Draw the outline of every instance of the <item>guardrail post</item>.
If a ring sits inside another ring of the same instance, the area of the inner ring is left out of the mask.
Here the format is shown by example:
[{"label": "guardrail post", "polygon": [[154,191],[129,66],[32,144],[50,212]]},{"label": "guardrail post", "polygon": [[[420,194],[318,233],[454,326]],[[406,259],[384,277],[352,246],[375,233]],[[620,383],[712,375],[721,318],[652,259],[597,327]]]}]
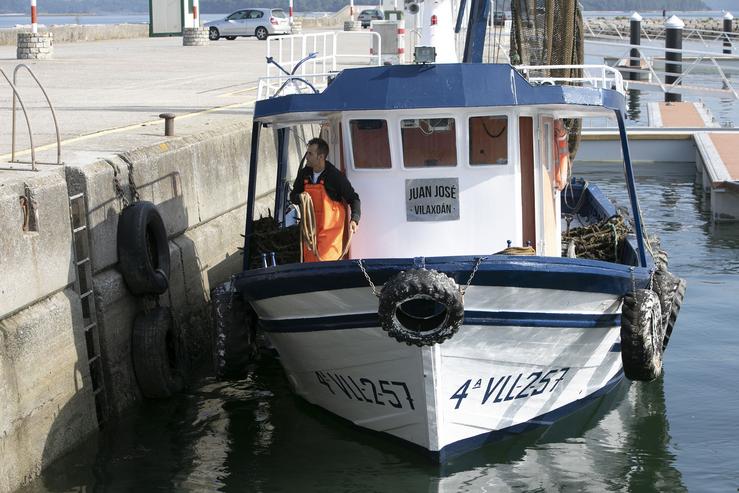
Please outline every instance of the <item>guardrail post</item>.
[{"label": "guardrail post", "polygon": [[[666,32],[665,45],[668,50],[682,50],[682,38],[684,22],[674,15],[669,18],[665,24]],[[668,85],[674,83],[681,76],[682,70],[682,51],[666,51],[665,76],[665,81]],[[678,93],[667,92],[665,95],[665,102],[678,102],[682,101],[682,96]]]},{"label": "guardrail post", "polygon": [[730,37],[733,30],[733,16],[729,11],[723,16],[723,30],[725,34],[723,42],[723,54],[732,54],[732,43]]},{"label": "guardrail post", "polygon": [[[634,12],[631,17],[630,22],[630,45],[640,45],[642,16],[638,13]],[[630,52],[630,61],[629,65],[630,69],[629,74],[629,80],[638,80],[639,73],[637,72],[640,68],[640,57],[639,50],[633,47]]]}]

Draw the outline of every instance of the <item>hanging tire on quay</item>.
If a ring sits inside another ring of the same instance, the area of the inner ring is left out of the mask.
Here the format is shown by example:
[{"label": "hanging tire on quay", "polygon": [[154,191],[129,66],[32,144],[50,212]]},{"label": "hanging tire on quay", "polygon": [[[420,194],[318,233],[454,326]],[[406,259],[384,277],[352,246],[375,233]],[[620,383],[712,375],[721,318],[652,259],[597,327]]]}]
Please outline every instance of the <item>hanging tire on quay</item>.
[{"label": "hanging tire on quay", "polygon": [[686,291],[686,282],[682,279],[675,276],[665,270],[656,270],[653,282],[654,288],[659,297],[661,307],[662,321],[664,327],[665,333],[663,341],[663,352],[667,346],[675,325]]},{"label": "hanging tire on quay", "polygon": [[211,293],[211,301],[214,325],[213,340],[213,358],[215,374],[218,379],[238,378],[244,376],[247,372],[249,363],[253,360],[257,352],[256,343],[256,316],[239,294],[232,290],[231,282],[226,282],[213,289]]},{"label": "hanging tire on quay", "polygon": [[118,220],[117,245],[119,268],[130,291],[136,295],[162,294],[167,290],[169,282],[170,266],[169,246],[165,225],[155,205],[150,202],[142,201],[131,204],[122,211]]},{"label": "hanging tire on quay", "polygon": [[459,329],[464,317],[463,299],[459,287],[455,281],[446,275],[434,270],[415,269],[401,272],[385,283],[379,296],[379,306],[378,313],[381,326],[390,336],[409,345],[426,346],[441,343],[454,335]]},{"label": "hanging tire on quay", "polygon": [[662,371],[663,341],[665,334],[659,298],[653,290],[640,289],[633,293],[628,293],[624,298],[621,321],[621,354],[625,377],[631,380],[642,381],[651,381],[660,376]]},{"label": "hanging tire on quay", "polygon": [[140,312],[136,317],[134,324],[132,340],[132,353],[135,375],[141,391],[145,397],[154,399],[167,398],[180,391],[183,387],[184,383],[182,358],[183,354],[175,332],[170,310],[165,307],[157,307],[151,310]]}]

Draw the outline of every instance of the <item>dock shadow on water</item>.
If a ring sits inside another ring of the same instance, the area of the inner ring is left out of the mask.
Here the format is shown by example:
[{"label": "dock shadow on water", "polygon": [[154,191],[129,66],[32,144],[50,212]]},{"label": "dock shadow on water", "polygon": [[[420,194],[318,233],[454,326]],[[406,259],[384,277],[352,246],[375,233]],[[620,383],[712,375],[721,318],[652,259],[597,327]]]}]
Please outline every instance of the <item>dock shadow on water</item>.
[{"label": "dock shadow on water", "polygon": [[240,491],[273,492],[311,491],[332,492],[441,491],[604,490],[642,491],[661,484],[673,491],[683,490],[680,474],[672,465],[674,458],[667,449],[670,441],[662,380],[648,384],[630,385],[625,382],[609,394],[555,425],[505,440],[457,458],[443,466],[433,465],[417,450],[378,434],[360,429],[292,395],[278,361],[271,357],[262,357],[245,380],[226,382],[203,379],[200,386],[166,402],[149,402],[105,430],[53,465],[42,477],[21,492],[64,491]]}]

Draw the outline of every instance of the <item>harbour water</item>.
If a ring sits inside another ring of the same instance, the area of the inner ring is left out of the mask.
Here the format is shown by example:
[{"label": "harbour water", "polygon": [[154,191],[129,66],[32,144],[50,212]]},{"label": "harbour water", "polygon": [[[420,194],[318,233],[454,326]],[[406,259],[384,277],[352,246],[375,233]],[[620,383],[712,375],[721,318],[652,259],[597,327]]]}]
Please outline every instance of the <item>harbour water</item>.
[{"label": "harbour water", "polygon": [[[695,187],[692,165],[638,165],[636,172],[648,232],[658,235],[670,256],[670,269],[688,280],[688,294],[666,355],[664,376],[653,383],[623,383],[615,392],[553,427],[525,434],[458,458],[441,468],[430,464],[414,450],[371,432],[360,430],[292,395],[278,362],[269,355],[262,357],[245,380],[217,384],[210,377],[171,401],[146,403],[53,466],[23,492],[112,490],[117,491],[181,490],[186,491],[324,492],[549,491],[670,491],[731,492],[739,489],[739,429],[736,424],[739,395],[737,380],[739,341],[735,330],[736,294],[739,290],[739,225],[712,225],[702,191]],[[574,171],[599,185],[622,205],[626,203],[622,174],[617,167],[579,163]]]},{"label": "harbour water", "polygon": [[[694,168],[684,164],[637,165],[638,190],[648,231],[659,236],[670,255],[670,269],[688,281],[688,293],[666,356],[664,376],[651,384],[624,382],[616,391],[556,425],[501,442],[437,467],[405,445],[357,428],[293,396],[277,360],[266,353],[243,381],[217,382],[207,376],[182,394],[166,402],[147,402],[76,449],[22,491],[209,491],[300,492],[613,491],[659,491],[736,492],[739,488],[739,429],[736,425],[739,407],[738,360],[739,342],[734,323],[739,287],[739,225],[712,225],[704,193],[694,185]],[[574,173],[590,180],[623,205],[627,203],[621,168],[577,162]],[[722,122],[739,121],[733,101],[706,101],[723,113]],[[653,93],[640,101],[660,99]]]}]

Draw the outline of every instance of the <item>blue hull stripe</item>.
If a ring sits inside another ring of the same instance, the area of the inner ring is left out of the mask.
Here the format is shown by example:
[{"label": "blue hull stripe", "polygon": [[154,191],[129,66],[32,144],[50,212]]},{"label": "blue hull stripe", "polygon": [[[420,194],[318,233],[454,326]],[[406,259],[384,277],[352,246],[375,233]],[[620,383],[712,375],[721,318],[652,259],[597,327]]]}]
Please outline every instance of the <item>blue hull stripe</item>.
[{"label": "blue hull stripe", "polygon": [[[622,295],[632,290],[634,283],[638,289],[645,287],[649,281],[649,270],[637,267],[632,274],[627,266],[583,259],[493,256],[482,262],[473,280],[472,286],[493,286],[564,290]],[[368,284],[356,262],[344,260],[334,262],[291,264],[245,271],[235,276],[234,281],[238,290],[249,300],[259,300],[279,296],[312,292],[363,287],[370,289]],[[426,259],[425,266],[445,273],[462,286],[467,282],[477,257],[466,256]],[[372,259],[365,262],[366,268],[374,283],[380,285],[403,270],[414,268],[414,259]]]},{"label": "blue hull stripe", "polygon": [[[620,314],[595,315],[591,314],[538,313],[516,312],[499,312],[465,311],[464,324],[469,325],[496,326],[516,326],[562,328],[603,328],[620,326],[621,318]],[[353,329],[379,326],[379,316],[375,313],[281,320],[260,320],[261,327],[268,332],[305,332]]]},{"label": "blue hull stripe", "polygon": [[451,458],[479,448],[489,443],[499,441],[530,430],[544,426],[549,426],[559,419],[578,410],[591,402],[595,399],[604,395],[611,391],[623,380],[624,375],[622,370],[600,389],[584,397],[559,408],[539,416],[529,421],[491,432],[472,437],[447,445],[438,452],[430,452],[433,459],[441,463],[445,462]]}]

